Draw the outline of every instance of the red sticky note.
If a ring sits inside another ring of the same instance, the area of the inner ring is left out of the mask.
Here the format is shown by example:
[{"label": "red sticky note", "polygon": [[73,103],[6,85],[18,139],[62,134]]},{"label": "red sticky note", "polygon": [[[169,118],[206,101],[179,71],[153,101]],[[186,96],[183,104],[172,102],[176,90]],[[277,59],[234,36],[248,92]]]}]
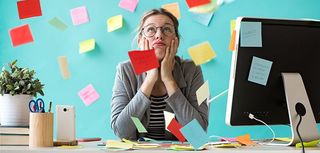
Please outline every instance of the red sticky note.
[{"label": "red sticky note", "polygon": [[137,50],[129,51],[128,55],[129,55],[130,60],[136,74],[138,75],[144,72],[154,68],[158,68],[159,67],[159,63],[156,57],[154,49],[150,49],[152,50],[147,50],[143,51]]},{"label": "red sticky note", "polygon": [[173,135],[175,135],[178,140],[182,143],[186,141],[185,137],[183,135],[180,131],[180,130],[182,127],[175,118],[173,118],[167,128]]},{"label": "red sticky note", "polygon": [[19,16],[20,19],[28,18],[38,16],[42,16],[42,13],[40,4],[40,0],[21,0],[23,1],[18,1],[17,4]]},{"label": "red sticky note", "polygon": [[203,5],[207,4],[211,2],[210,0],[186,0],[188,7],[190,8]]},{"label": "red sticky note", "polygon": [[33,42],[33,37],[30,29],[29,24],[27,24],[13,28],[9,30],[9,34],[11,38],[11,40],[13,47],[14,47],[31,42]]}]

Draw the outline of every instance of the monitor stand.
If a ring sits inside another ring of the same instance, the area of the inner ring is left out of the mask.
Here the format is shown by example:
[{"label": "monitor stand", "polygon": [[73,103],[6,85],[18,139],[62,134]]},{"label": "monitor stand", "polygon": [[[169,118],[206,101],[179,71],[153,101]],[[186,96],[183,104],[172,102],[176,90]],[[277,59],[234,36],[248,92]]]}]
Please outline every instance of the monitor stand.
[{"label": "monitor stand", "polygon": [[299,132],[304,143],[305,142],[306,142],[320,139],[320,136],[318,132],[316,123],[315,119],[305,88],[301,75],[298,73],[284,73],[280,74],[282,75],[284,86],[285,93],[287,104],[290,123],[291,127],[292,137],[291,143],[287,144],[291,146],[297,144],[295,143],[300,143],[300,138],[299,140],[298,134],[296,130],[299,120],[300,119],[298,114],[296,108],[304,109],[305,115],[301,117],[303,118],[299,127]]}]

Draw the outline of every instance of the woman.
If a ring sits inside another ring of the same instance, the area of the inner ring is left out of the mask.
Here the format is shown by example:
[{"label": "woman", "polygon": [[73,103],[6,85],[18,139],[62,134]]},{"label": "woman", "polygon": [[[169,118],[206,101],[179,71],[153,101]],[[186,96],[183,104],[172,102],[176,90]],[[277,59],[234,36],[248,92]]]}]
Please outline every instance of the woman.
[{"label": "woman", "polygon": [[[179,43],[178,20],[169,12],[162,8],[160,9],[154,9],[144,14],[140,22],[137,36],[138,44],[142,50],[146,50],[154,48],[156,56],[160,64],[159,68],[150,70],[140,75],[135,75],[133,68],[130,61],[123,62],[118,65],[113,91],[111,106],[111,126],[117,136],[123,138],[136,140],[142,136],[162,140],[177,140],[170,132],[165,130],[165,124],[163,111],[172,112],[179,123],[183,126],[196,118],[201,125],[206,130],[208,123],[208,106],[204,101],[199,107],[196,96],[196,90],[204,83],[201,69],[199,66],[195,66],[193,62],[189,60],[183,60],[176,56],[177,50]],[[144,134],[140,134],[136,131],[136,127],[131,119],[131,116],[139,118],[143,125],[147,128],[148,133]]]}]

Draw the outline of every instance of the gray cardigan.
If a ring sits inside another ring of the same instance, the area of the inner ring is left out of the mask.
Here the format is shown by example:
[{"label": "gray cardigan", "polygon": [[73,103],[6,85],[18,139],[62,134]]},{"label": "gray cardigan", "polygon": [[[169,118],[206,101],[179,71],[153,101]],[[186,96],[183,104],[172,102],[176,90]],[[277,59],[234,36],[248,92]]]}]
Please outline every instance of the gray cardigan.
[{"label": "gray cardigan", "polygon": [[[146,135],[138,133],[131,117],[132,116],[139,118],[142,123],[145,127],[148,127],[150,114],[150,107],[151,101],[142,92],[140,88],[146,76],[146,72],[136,76],[129,60],[118,64],[114,84],[111,105],[111,126],[114,132],[118,137],[135,140]],[[191,60],[183,60],[176,56],[175,59],[175,63],[173,72],[173,76],[179,88],[176,92],[165,100],[167,102],[165,111],[173,112],[178,122],[183,126],[190,122],[192,119],[197,119],[205,131],[208,125],[208,106],[206,102],[204,102],[199,106],[197,101],[196,94],[197,89],[204,83],[202,72],[200,66],[196,66]],[[177,140],[170,132],[166,131],[165,134],[165,138],[169,140]]]}]

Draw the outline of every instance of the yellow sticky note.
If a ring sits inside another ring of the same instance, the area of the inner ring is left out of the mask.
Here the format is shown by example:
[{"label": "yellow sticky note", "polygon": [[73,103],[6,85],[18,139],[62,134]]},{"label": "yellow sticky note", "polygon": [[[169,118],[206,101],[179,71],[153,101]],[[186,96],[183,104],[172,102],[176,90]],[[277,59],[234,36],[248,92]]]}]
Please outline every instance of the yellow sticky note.
[{"label": "yellow sticky note", "polygon": [[93,39],[90,39],[83,41],[79,43],[79,52],[80,54],[91,51],[95,49],[95,39],[91,38]]},{"label": "yellow sticky note", "polygon": [[291,139],[289,138],[283,137],[285,138],[275,138],[275,140],[287,142],[291,142]]},{"label": "yellow sticky note", "polygon": [[186,146],[182,145],[172,145],[171,144],[170,149],[177,151],[191,151],[196,150],[190,145]]},{"label": "yellow sticky note", "polygon": [[230,21],[230,34],[234,33],[233,32],[234,29],[235,31],[236,24],[236,20],[234,19]]},{"label": "yellow sticky note", "polygon": [[84,147],[80,146],[71,146],[61,145],[63,146],[59,146],[58,148],[67,149],[79,149]]},{"label": "yellow sticky note", "polygon": [[241,147],[241,144],[237,143],[231,143],[229,144],[224,144],[214,145],[214,147],[221,148],[230,148]]},{"label": "yellow sticky note", "polygon": [[196,92],[196,94],[199,107],[205,99],[209,98],[210,94],[209,89],[209,85],[207,80]]},{"label": "yellow sticky note", "polygon": [[106,31],[111,32],[115,30],[120,29],[123,25],[123,16],[121,15],[118,15],[114,16],[108,19],[107,22],[107,24],[108,30]]},{"label": "yellow sticky note", "polygon": [[122,142],[114,140],[107,140],[106,143],[106,147],[108,148],[112,148],[127,149],[131,149],[133,148],[133,144],[127,143]]},{"label": "yellow sticky note", "polygon": [[61,74],[64,80],[65,79],[69,79],[70,77],[70,72],[68,68],[68,64],[67,57],[65,56],[59,56],[58,59],[58,61],[60,69]]},{"label": "yellow sticky note", "polygon": [[177,19],[180,19],[180,11],[179,7],[178,2],[174,2],[176,3],[173,3],[162,5],[163,6],[161,7],[165,9],[174,15]]},{"label": "yellow sticky note", "polygon": [[169,130],[167,128],[170,123],[171,122],[174,117],[175,119],[175,114],[171,113],[172,112],[162,111],[164,112],[165,122],[165,127],[168,132]]},{"label": "yellow sticky note", "polygon": [[212,59],[216,57],[216,53],[215,52],[212,48],[209,42],[207,41],[204,42],[199,44],[191,47],[188,50],[189,54],[196,65],[200,65],[204,63],[208,62]]},{"label": "yellow sticky note", "polygon": [[[305,142],[303,143],[305,147],[317,147],[318,143],[320,143],[320,140],[312,140],[314,141]],[[294,146],[297,148],[301,148],[302,146],[302,144],[300,143],[298,143]]]}]

